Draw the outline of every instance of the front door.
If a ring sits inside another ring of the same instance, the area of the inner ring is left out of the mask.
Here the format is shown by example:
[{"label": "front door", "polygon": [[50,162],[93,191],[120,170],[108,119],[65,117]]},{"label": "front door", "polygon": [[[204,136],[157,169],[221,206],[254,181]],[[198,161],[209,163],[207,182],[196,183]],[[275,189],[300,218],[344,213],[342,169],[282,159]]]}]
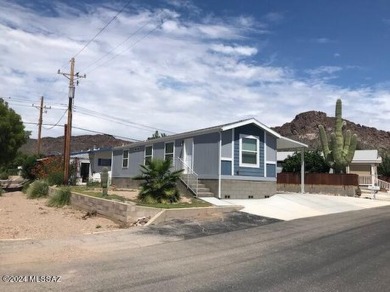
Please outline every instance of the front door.
[{"label": "front door", "polygon": [[183,158],[184,162],[186,165],[184,168],[184,173],[188,173],[190,172],[189,169],[191,169],[192,171],[193,165],[193,139],[191,138],[184,140],[184,156]]}]

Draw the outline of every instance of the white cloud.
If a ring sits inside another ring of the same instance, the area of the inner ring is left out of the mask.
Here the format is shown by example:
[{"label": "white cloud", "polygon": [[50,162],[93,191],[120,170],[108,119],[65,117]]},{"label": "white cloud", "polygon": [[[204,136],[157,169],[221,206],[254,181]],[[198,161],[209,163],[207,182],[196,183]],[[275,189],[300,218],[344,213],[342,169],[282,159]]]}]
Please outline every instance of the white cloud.
[{"label": "white cloud", "polygon": [[321,66],[319,67],[314,69],[310,69],[306,70],[307,73],[311,75],[316,76],[326,74],[334,74],[332,73],[338,72],[342,70],[342,68],[338,66]]},{"label": "white cloud", "polygon": [[216,44],[211,46],[211,48],[213,51],[225,54],[233,55],[252,56],[257,54],[257,49],[253,47],[245,46],[232,46],[220,44]]},{"label": "white cloud", "polygon": [[[146,129],[136,125],[130,125],[124,121],[149,125],[158,129],[179,132],[237,120],[251,116],[270,126],[280,125],[293,119],[296,114],[310,110],[322,110],[333,116],[335,99],[342,97],[344,104],[344,116],[358,123],[390,130],[388,114],[390,108],[388,87],[351,89],[329,84],[328,78],[343,69],[337,66],[324,66],[307,71],[310,77],[302,78],[292,68],[260,63],[256,58],[258,54],[258,33],[253,40],[248,32],[258,31],[260,26],[254,19],[244,16],[222,20],[209,15],[189,20],[174,10],[166,10],[164,24],[159,21],[159,11],[141,7],[122,14],[92,43],[76,59],[76,71],[87,75],[76,89],[74,121],[73,126],[144,140],[154,129]],[[45,96],[47,105],[66,107],[68,80],[56,74],[58,67],[65,72],[69,72],[69,59],[83,47],[85,43],[115,15],[115,11],[104,7],[92,8],[85,14],[61,7],[57,9],[59,16],[38,15],[29,9],[0,1],[0,41],[0,96],[10,96],[26,100],[25,104],[10,103],[26,122],[37,122],[39,112],[27,104],[36,103],[41,95]],[[51,109],[44,117],[44,123],[55,124],[65,110]],[[54,136],[63,135],[63,128],[42,131],[44,136]],[[26,125],[36,138],[36,125]],[[73,134],[86,134],[75,128]],[[122,120],[114,124],[113,118]],[[65,117],[59,124],[65,124]]]}]

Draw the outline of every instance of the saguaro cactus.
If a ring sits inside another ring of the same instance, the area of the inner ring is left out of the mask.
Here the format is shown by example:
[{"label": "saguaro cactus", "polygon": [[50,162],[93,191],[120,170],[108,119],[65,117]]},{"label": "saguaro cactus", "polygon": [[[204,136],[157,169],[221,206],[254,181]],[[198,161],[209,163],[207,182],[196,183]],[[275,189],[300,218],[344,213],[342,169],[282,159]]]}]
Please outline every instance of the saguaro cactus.
[{"label": "saguaro cactus", "polygon": [[102,194],[103,196],[107,196],[108,182],[108,171],[107,167],[104,167],[102,170],[101,174],[100,172],[101,180]]},{"label": "saguaro cactus", "polygon": [[345,131],[345,137],[344,139],[342,127],[346,124],[342,119],[342,104],[341,99],[338,99],[336,103],[335,115],[336,119],[334,131],[330,136],[330,144],[328,141],[326,133],[323,125],[319,125],[320,138],[322,146],[325,159],[329,165],[334,171],[336,173],[340,173],[345,172],[346,167],[350,164],[353,158],[355,151],[357,143],[357,138],[356,134],[352,135],[350,130]]}]

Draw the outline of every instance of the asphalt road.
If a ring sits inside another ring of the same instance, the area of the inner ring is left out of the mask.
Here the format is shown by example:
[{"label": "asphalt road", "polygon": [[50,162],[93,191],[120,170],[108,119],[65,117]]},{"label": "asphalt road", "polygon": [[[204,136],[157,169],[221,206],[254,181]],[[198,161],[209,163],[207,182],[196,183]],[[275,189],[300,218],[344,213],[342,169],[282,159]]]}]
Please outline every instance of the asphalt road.
[{"label": "asphalt road", "polygon": [[[108,252],[98,259],[81,260],[68,263],[32,264],[21,267],[6,267],[8,274],[17,275],[33,274],[46,275],[62,275],[61,283],[0,283],[0,291],[156,291],[318,291],[389,291],[390,283],[390,207],[377,208],[281,222],[230,232],[171,242],[135,249]],[[2,267],[0,274],[5,274]]]}]

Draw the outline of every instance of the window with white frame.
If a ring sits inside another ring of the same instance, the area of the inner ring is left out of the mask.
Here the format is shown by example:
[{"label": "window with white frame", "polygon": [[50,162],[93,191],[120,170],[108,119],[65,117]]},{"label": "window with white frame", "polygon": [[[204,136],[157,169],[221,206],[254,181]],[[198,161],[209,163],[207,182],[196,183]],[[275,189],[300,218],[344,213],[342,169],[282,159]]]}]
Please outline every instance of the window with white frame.
[{"label": "window with white frame", "polygon": [[122,162],[122,166],[123,168],[127,168],[128,167],[129,155],[129,150],[123,150]]},{"label": "window with white frame", "polygon": [[170,142],[165,144],[165,160],[168,160],[169,159],[173,161],[174,155],[174,142]]},{"label": "window with white frame", "polygon": [[259,167],[259,138],[255,136],[241,134],[240,137],[240,149],[239,164],[240,166],[249,167]]},{"label": "window with white frame", "polygon": [[146,164],[146,163],[151,161],[153,157],[153,146],[147,146],[145,147],[144,158],[144,164]]}]

